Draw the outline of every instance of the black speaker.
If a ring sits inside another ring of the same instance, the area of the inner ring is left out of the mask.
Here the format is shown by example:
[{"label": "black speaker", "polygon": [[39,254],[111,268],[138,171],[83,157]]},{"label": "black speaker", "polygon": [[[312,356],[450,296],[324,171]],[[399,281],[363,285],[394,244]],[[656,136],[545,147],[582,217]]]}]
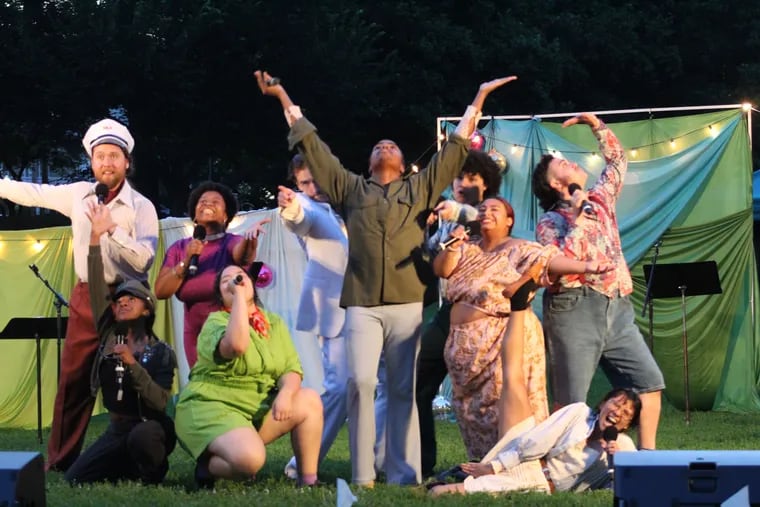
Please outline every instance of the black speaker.
[{"label": "black speaker", "polygon": [[46,503],[44,461],[41,454],[36,452],[0,452],[0,507],[44,507]]},{"label": "black speaker", "polygon": [[730,499],[734,502],[730,505],[760,506],[760,451],[655,451],[621,452],[614,454],[614,507],[718,507]]}]

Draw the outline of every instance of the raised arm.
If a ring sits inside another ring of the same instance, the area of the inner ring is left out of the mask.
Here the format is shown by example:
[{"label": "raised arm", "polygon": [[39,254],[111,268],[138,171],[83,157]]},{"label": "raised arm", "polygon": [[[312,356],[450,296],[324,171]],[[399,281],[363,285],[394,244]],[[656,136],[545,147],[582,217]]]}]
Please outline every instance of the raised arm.
[{"label": "raised arm", "polygon": [[627,160],[624,149],[615,135],[598,117],[591,113],[582,113],[563,122],[563,127],[579,124],[585,124],[589,126],[599,143],[599,149],[605,161],[605,167],[593,188],[610,199],[616,200],[622,188],[627,170]]},{"label": "raised arm", "polygon": [[316,134],[317,128],[304,117],[299,107],[293,103],[281,83],[273,84],[272,77],[267,72],[257,71],[254,74],[262,94],[275,97],[280,101],[286,120],[291,128],[288,137],[289,149],[298,148],[299,152],[304,156],[315,179],[319,184],[322,190],[328,197],[330,202],[336,205],[342,205],[353,187],[360,181],[361,177],[344,168],[337,157],[332,154],[329,148]]},{"label": "raised arm", "polygon": [[111,223],[106,205],[88,202],[88,208],[85,213],[91,223],[90,243],[87,261],[88,277],[88,287],[93,315],[96,324],[109,305],[108,299],[109,289],[105,279],[100,243],[101,236],[106,233]]},{"label": "raised arm", "polygon": [[469,146],[469,139],[476,127],[480,118],[485,100],[492,91],[512,81],[517,80],[517,76],[508,76],[481,83],[475,97],[464,113],[451,138],[444,144],[439,152],[434,155],[426,168],[417,175],[428,189],[428,207],[433,207],[435,202],[448,185],[458,176],[464,163]]}]

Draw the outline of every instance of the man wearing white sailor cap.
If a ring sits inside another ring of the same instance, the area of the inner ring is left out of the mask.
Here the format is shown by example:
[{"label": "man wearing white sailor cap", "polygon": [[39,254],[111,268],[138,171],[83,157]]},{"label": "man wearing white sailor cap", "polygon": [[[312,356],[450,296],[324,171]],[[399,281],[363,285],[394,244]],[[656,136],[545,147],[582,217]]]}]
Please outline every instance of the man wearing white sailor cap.
[{"label": "man wearing white sailor cap", "polygon": [[95,182],[79,182],[63,185],[36,184],[0,179],[0,196],[21,205],[53,209],[71,218],[74,266],[79,281],[74,287],[70,298],[69,317],[62,356],[61,375],[56,397],[50,438],[48,442],[47,469],[65,471],[79,455],[95,400],[90,396],[89,376],[98,345],[98,336],[91,309],[87,278],[87,260],[91,224],[85,213],[89,201],[100,202],[112,225],[101,238],[101,245],[106,281],[111,284],[126,280],[138,280],[147,284],[148,271],[154,259],[158,236],[158,221],[155,208],[149,200],[132,188],[126,178],[132,163],[131,156],[135,142],[127,127],[113,119],[103,119],[89,127],[83,138],[83,146],[90,159]]}]

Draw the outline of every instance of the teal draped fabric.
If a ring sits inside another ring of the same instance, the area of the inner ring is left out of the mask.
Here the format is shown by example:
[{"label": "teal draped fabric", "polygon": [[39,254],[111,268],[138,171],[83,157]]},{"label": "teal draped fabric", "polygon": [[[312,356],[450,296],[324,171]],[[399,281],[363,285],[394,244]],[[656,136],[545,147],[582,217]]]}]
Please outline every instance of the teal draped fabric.
[{"label": "teal draped fabric", "polygon": [[[707,410],[760,411],[760,400],[757,391],[760,380],[757,313],[758,287],[753,242],[753,213],[751,156],[746,115],[738,109],[683,116],[608,124],[626,149],[630,165],[617,208],[623,247],[634,281],[633,303],[640,313],[646,289],[642,266],[651,263],[654,243],[662,237],[663,243],[658,264],[716,260],[723,292],[719,295],[687,297],[686,301],[690,397],[690,408]],[[507,158],[510,168],[502,183],[501,194],[511,202],[516,212],[515,236],[533,239],[536,222],[542,212],[531,192],[531,173],[542,154],[549,153],[574,161],[587,170],[590,185],[605,166],[589,127],[582,125],[562,128],[561,121],[534,120],[492,120],[478,129],[486,138],[486,149],[496,149]],[[684,399],[681,299],[654,300],[654,353],[667,379],[666,395],[673,404],[682,408]],[[648,319],[636,318],[643,335],[648,336]],[[533,308],[541,309],[539,300]]]}]

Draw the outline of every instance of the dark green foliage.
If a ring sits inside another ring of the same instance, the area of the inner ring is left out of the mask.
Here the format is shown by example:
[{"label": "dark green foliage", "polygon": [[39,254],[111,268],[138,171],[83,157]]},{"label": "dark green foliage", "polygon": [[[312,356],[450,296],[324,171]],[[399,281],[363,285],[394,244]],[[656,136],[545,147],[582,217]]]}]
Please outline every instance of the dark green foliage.
[{"label": "dark green foliage", "polygon": [[91,122],[122,108],[136,139],[136,185],[153,200],[181,215],[190,186],[209,177],[236,187],[245,181],[252,190],[241,196],[254,207],[274,205],[266,196],[285,178],[287,129],[276,100],[261,97],[250,74],[261,66],[279,77],[347,167],[363,173],[371,145],[380,138],[396,139],[410,162],[430,157],[436,116],[461,114],[482,80],[515,73],[521,80],[488,98],[486,115],[714,104],[760,100],[760,70],[755,56],[760,48],[760,3],[745,1],[564,1],[374,1],[340,0],[275,2],[246,0],[18,0],[0,2],[0,94],[0,170],[17,179],[29,165],[40,163],[44,179],[50,169],[78,178],[71,170],[82,162],[81,134]]}]

